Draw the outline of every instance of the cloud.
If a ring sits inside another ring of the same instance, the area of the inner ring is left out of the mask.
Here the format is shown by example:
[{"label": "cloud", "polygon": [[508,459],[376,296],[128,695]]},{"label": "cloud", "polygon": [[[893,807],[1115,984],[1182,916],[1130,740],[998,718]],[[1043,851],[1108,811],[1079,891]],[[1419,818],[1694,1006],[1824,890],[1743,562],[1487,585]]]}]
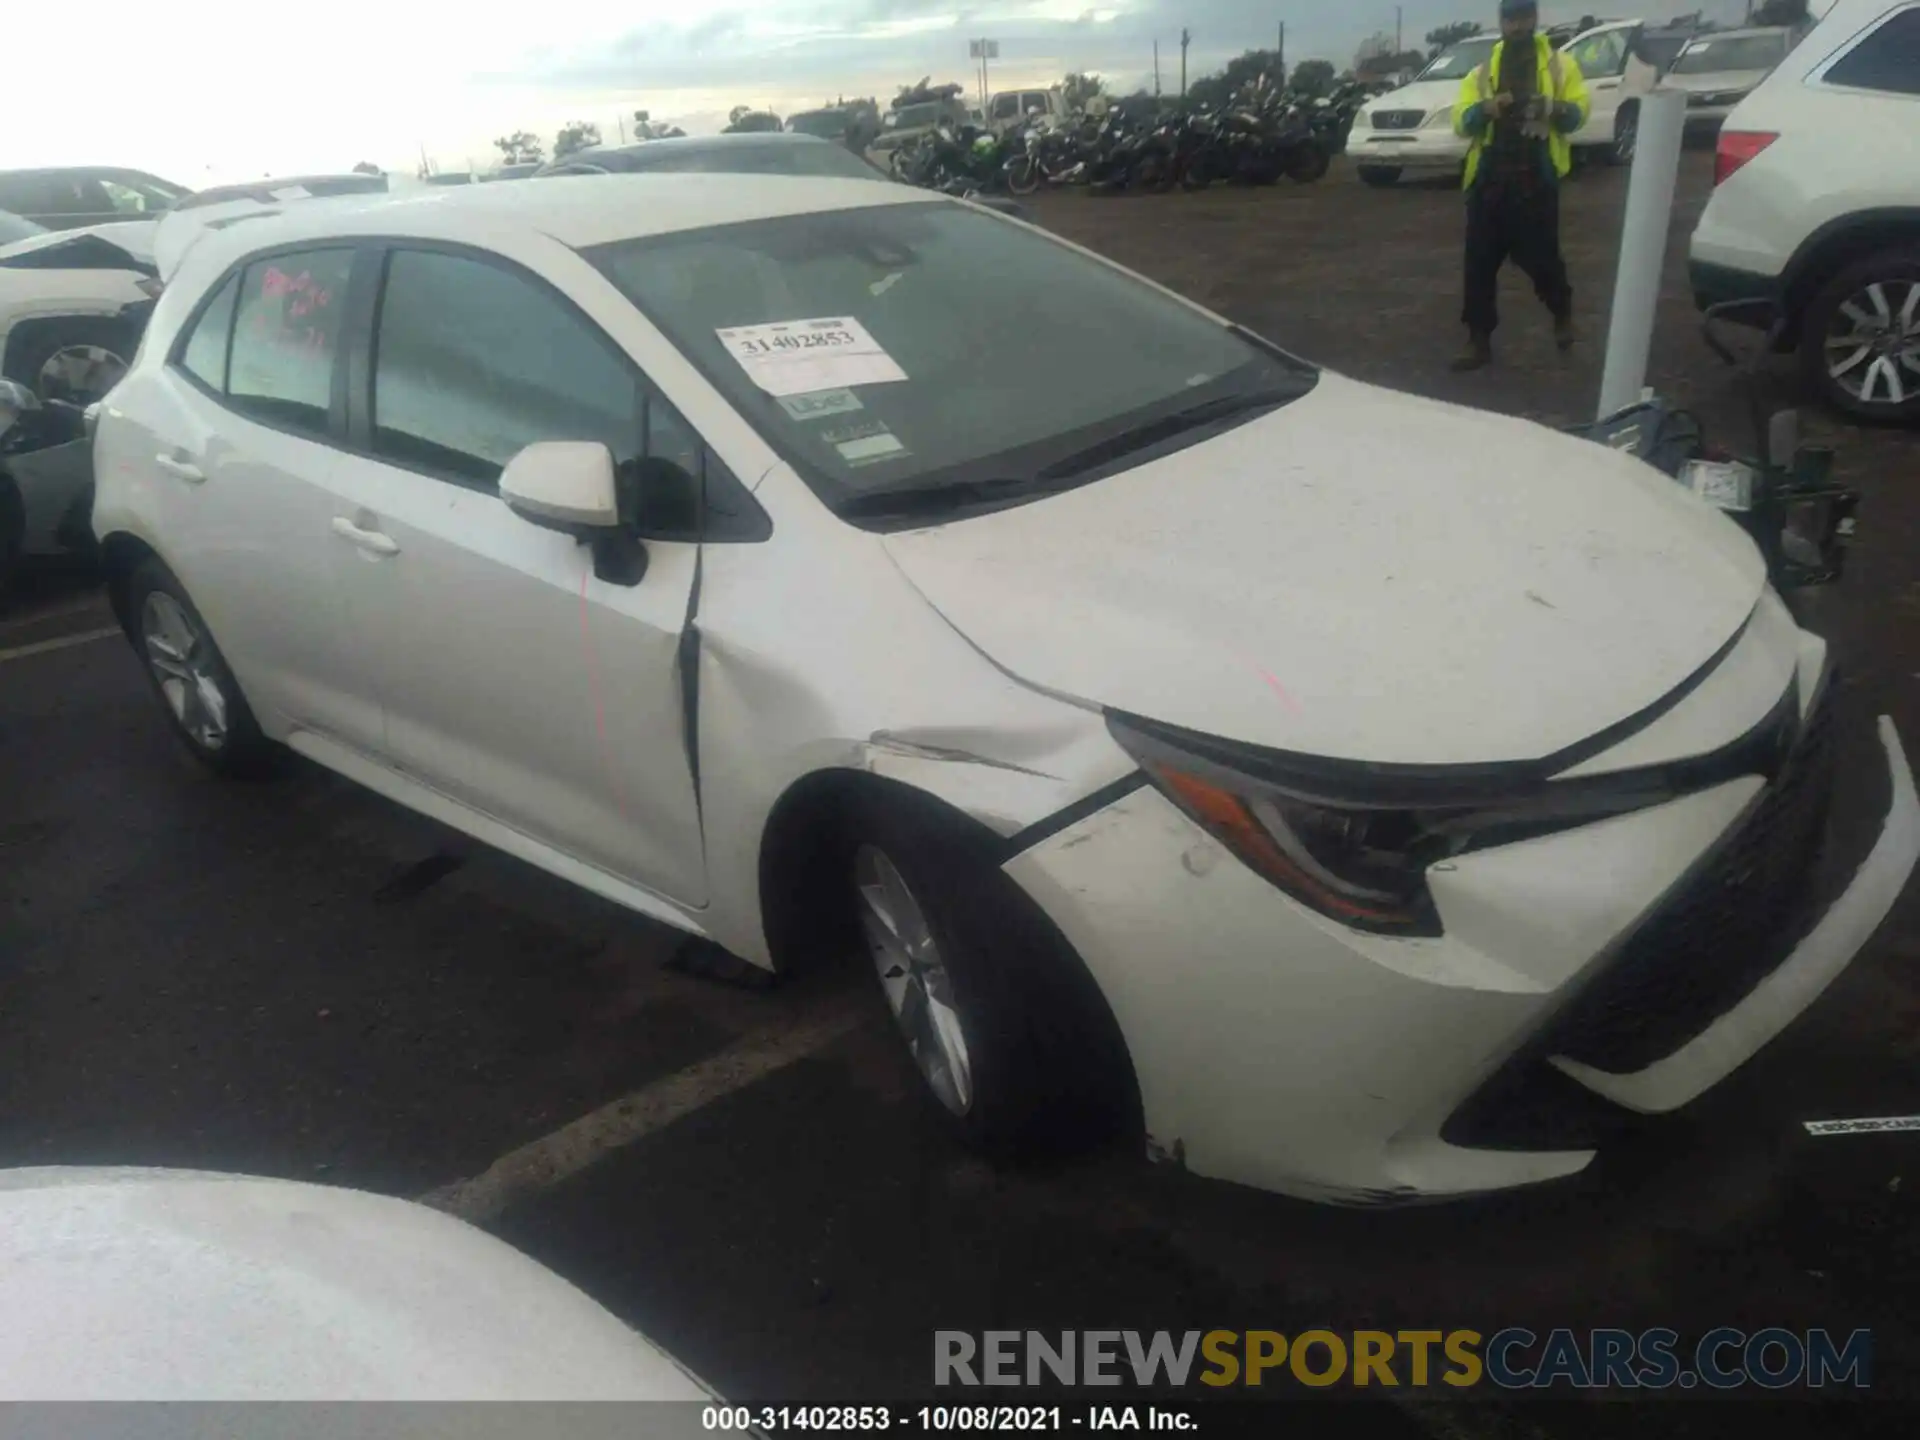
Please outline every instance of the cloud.
[{"label": "cloud", "polygon": [[[218,76],[218,84],[180,86],[130,126],[121,107],[72,105],[72,15],[52,7],[12,4],[6,22],[10,113],[60,117],[58,124],[15,124],[0,135],[0,168],[41,164],[127,164],[191,183],[347,167],[364,158],[392,167],[415,164],[422,148],[446,165],[487,158],[491,137],[524,126],[548,138],[569,119],[594,120],[610,138],[636,107],[704,131],[734,103],[773,104],[783,112],[840,94],[883,95],[923,75],[973,85],[967,38],[997,38],[1002,58],[989,71],[996,86],[1052,82],[1071,70],[1099,71],[1124,90],[1149,82],[1157,39],[1163,87],[1178,88],[1180,29],[1190,27],[1189,77],[1214,72],[1242,49],[1272,46],[1284,21],[1290,61],[1321,55],[1344,67],[1368,32],[1392,24],[1392,3],[1331,4],[1326,0],[576,0],[553,22],[485,4],[454,21],[443,8],[404,0],[333,0],[323,23],[267,33],[245,0],[169,0],[166,25],[154,26],[149,0],[90,0],[87,24],[100,35],[128,37],[87,50],[87,82],[98,95],[146,93],[155,75]],[[1407,42],[1452,19],[1494,20],[1495,0],[1402,0]],[[1629,13],[1665,16],[1703,6],[1719,20],[1739,20],[1745,0],[1639,0]],[[1543,0],[1549,20],[1604,7]]]}]

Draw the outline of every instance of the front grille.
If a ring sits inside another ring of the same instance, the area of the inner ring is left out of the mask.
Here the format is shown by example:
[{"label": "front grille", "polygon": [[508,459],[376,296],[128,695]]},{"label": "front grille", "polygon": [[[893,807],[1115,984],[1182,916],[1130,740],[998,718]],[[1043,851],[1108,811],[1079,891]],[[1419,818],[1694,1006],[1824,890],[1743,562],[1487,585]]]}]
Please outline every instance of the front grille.
[{"label": "front grille", "polygon": [[1811,881],[1827,818],[1834,769],[1830,687],[1824,687],[1803,728],[1797,725],[1797,705],[1787,704],[1776,722],[1785,756],[1769,784],[1738,824],[1628,938],[1615,957],[1541,1036],[1537,1053],[1565,1056],[1614,1074],[1633,1074],[1678,1049],[1745,998],[1790,953],[1814,920]]},{"label": "front grille", "polygon": [[1411,130],[1418,129],[1424,120],[1426,112],[1419,110],[1390,110],[1372,112],[1373,126],[1376,130]]}]

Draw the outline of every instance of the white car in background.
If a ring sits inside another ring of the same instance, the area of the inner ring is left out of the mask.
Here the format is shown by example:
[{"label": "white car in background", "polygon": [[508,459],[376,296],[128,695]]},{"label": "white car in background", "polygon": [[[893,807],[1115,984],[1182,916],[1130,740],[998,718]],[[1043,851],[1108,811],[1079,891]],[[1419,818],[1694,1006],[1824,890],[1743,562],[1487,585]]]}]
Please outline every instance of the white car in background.
[{"label": "white car in background", "polygon": [[[715,1401],[706,1385],[571,1284],[482,1230],[420,1204],[343,1188],[219,1173],[148,1169],[57,1167],[0,1171],[0,1402]],[[664,1413],[647,1434],[681,1434]],[[687,1405],[686,1434],[695,1434],[702,1410]]]},{"label": "white car in background", "polygon": [[1770,325],[1778,348],[1798,351],[1806,383],[1830,405],[1859,419],[1907,424],[1920,423],[1920,4],[1913,0],[1837,0],[1818,24],[1726,119],[1717,142],[1716,189],[1691,238],[1692,288],[1701,307],[1737,300],[1754,302],[1755,323]]},{"label": "white car in background", "polygon": [[141,327],[122,312],[157,294],[153,248],[159,220],[122,221],[51,231],[12,215],[0,214],[0,377],[21,382],[43,398],[69,399],[84,404],[99,398],[117,382],[138,345]]},{"label": "white car in background", "polygon": [[1711,33],[1690,41],[1667,73],[1666,86],[1684,91],[1687,97],[1686,127],[1689,134],[1717,132],[1734,106],[1752,92],[1786,57],[1793,45],[1795,31],[1784,26]]},{"label": "white car in background", "polygon": [[1660,82],[1660,70],[1642,39],[1649,28],[1644,20],[1612,21],[1588,29],[1565,46],[1565,51],[1579,67],[1588,88],[1591,104],[1588,122],[1570,137],[1576,158],[1618,165],[1630,164],[1636,149],[1641,99]]},{"label": "white car in background", "polygon": [[[1362,182],[1377,186],[1392,185],[1405,176],[1420,178],[1457,177],[1469,151],[1469,141],[1455,132],[1452,115],[1463,78],[1489,59],[1499,36],[1491,33],[1460,42],[1432,61],[1411,83],[1367,102],[1358,112],[1348,143]],[[1594,26],[1564,47],[1579,65],[1589,90],[1591,110],[1587,123],[1571,137],[1577,158],[1598,156],[1613,164],[1630,162],[1638,136],[1638,100],[1658,81],[1658,68],[1641,57],[1635,42],[1645,26],[1643,21],[1620,21]]]},{"label": "white car in background", "polygon": [[95,521],[114,605],[172,729],[215,772],[256,773],[284,746],[573,882],[772,970],[865,951],[938,1111],[987,1154],[1021,1156],[1125,1130],[1198,1174],[1366,1205],[1492,1190],[1579,1172],[1594,1152],[1572,1115],[1518,1138],[1488,1095],[1569,1086],[1638,1111],[1675,1110],[1743,1063],[1807,1005],[1872,935],[1920,856],[1920,807],[1897,735],[1882,721],[1890,817],[1838,895],[1810,890],[1835,759],[1827,645],[1797,626],[1743,530],[1646,464],[1587,440],[1346,380],[1045,232],[950,198],[869,181],[713,175],[589,177],[297,204],[200,237],[169,276],[140,357],[99,416]]}]

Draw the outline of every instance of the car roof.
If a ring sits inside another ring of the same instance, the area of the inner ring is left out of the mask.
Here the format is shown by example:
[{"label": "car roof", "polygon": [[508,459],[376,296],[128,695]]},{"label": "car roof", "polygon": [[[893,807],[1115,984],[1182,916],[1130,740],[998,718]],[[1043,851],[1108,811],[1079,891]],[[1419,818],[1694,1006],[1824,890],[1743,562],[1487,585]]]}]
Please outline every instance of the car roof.
[{"label": "car roof", "polygon": [[1689,45],[1699,42],[1716,42],[1725,40],[1760,37],[1779,38],[1789,38],[1793,32],[1792,27],[1761,27],[1757,26],[1700,33],[1690,39]]},{"label": "car roof", "polygon": [[159,181],[175,188],[183,188],[161,177],[134,167],[121,166],[79,165],[57,166],[22,167],[0,169],[0,176],[12,177],[71,176],[99,176],[130,175]]},{"label": "car roof", "polygon": [[[785,216],[906,204],[952,203],[936,193],[905,186],[875,185],[871,180],[714,173],[682,174],[618,174],[552,177],[540,186],[477,185],[410,189],[395,193],[329,197],[295,201],[270,212],[253,215],[234,237],[223,232],[210,241],[226,261],[248,251],[308,240],[377,236],[465,242],[506,235],[543,235],[575,250],[625,240]],[[195,211],[168,220],[190,220]]]},{"label": "car roof", "polygon": [[389,177],[358,172],[333,172],[265,178],[255,181],[209,187],[192,193],[175,208],[193,209],[238,199],[249,199],[265,203],[284,193],[303,189],[311,194],[382,193],[389,188]]}]

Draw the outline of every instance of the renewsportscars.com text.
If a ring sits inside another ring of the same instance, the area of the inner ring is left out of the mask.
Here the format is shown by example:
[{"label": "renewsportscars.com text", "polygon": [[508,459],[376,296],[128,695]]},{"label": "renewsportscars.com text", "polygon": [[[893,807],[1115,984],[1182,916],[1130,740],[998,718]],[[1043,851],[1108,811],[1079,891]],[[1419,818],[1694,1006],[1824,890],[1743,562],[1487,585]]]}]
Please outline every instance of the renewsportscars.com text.
[{"label": "renewsportscars.com text", "polygon": [[1672,1329],[1554,1329],[1543,1335],[1517,1326],[1486,1334],[1468,1329],[1284,1333],[1275,1331],[935,1331],[934,1378],[938,1386],[1100,1386],[1245,1388],[1262,1386],[1547,1389],[1704,1390],[1868,1387],[1871,1382],[1871,1331],[1716,1328],[1686,1342]]}]

